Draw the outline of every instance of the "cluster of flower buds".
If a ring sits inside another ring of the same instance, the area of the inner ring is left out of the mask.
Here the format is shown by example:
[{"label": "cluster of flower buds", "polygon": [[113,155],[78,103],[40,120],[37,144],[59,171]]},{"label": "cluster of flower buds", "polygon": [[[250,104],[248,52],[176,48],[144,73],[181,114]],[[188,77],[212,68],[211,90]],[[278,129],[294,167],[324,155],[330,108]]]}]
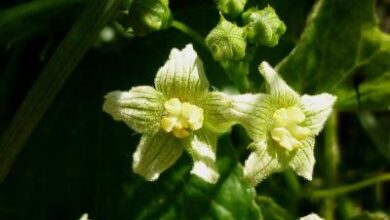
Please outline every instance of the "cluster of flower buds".
[{"label": "cluster of flower buds", "polygon": [[116,91],[106,94],[103,110],[112,116],[116,120],[123,121],[134,130],[142,134],[141,140],[133,157],[133,170],[149,181],[156,180],[162,172],[174,164],[181,155],[183,151],[187,151],[193,159],[193,165],[191,173],[210,183],[217,183],[219,175],[216,160],[216,148],[218,135],[229,130],[233,124],[239,124],[245,128],[249,136],[253,141],[249,146],[251,152],[244,166],[244,177],[250,185],[255,185],[271,174],[286,169],[292,169],[299,175],[309,180],[312,178],[314,162],[314,151],[315,136],[318,135],[331,112],[336,97],[326,93],[314,96],[306,95],[301,96],[291,88],[287,84],[268,63],[262,62],[259,67],[259,71],[265,80],[267,92],[254,94],[232,95],[216,91],[209,91],[209,84],[204,71],[202,62],[194,50],[192,45],[187,45],[183,50],[173,49],[166,63],[159,69],[155,78],[155,87],[149,86],[136,86],[127,91]]},{"label": "cluster of flower buds", "polygon": [[[238,82],[238,85],[247,84],[246,76],[249,72],[249,64],[253,57],[253,52],[259,46],[264,46],[273,47],[277,45],[281,36],[286,32],[286,26],[279,18],[274,9],[270,5],[261,10],[254,8],[249,8],[244,12],[246,0],[216,0],[215,2],[220,12],[220,22],[211,30],[206,39],[206,43],[214,59],[219,62],[232,81]],[[238,24],[244,24],[241,28]],[[238,65],[241,68],[233,68]]]}]

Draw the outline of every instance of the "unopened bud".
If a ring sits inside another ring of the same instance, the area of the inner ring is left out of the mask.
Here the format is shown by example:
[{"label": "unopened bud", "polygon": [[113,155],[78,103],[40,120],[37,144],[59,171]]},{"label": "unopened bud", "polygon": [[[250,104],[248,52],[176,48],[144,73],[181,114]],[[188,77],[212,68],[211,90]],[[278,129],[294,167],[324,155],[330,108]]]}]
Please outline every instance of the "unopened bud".
[{"label": "unopened bud", "polygon": [[220,21],[216,27],[210,32],[206,38],[206,43],[213,56],[214,60],[218,61],[235,60],[239,60],[245,57],[246,44],[245,35],[244,29],[228,21],[221,15]]},{"label": "unopened bud", "polygon": [[279,18],[275,11],[272,7],[268,6],[262,10],[260,10],[253,8],[248,10],[242,14],[243,21],[246,26],[247,34],[247,38],[248,42],[268,46],[273,47],[277,45],[280,37],[285,33],[286,27],[284,23]]}]

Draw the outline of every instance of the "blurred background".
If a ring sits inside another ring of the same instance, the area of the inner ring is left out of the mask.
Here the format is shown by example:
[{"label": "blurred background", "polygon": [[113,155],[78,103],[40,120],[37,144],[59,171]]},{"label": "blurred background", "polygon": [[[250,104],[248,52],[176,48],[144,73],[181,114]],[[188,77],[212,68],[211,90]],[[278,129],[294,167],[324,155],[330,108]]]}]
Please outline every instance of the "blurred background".
[{"label": "blurred background", "polygon": [[[130,38],[120,33],[110,21],[100,34],[67,81],[14,162],[9,174],[0,187],[0,220],[35,219],[77,219],[84,213],[89,213],[91,219],[258,219],[261,215],[265,219],[294,219],[312,212],[324,213],[328,202],[333,203],[332,212],[336,219],[388,219],[390,208],[390,182],[374,184],[350,194],[341,195],[328,200],[311,198],[309,194],[317,189],[346,185],[390,171],[390,130],[389,99],[376,100],[384,106],[362,112],[357,108],[341,105],[338,115],[337,135],[339,147],[337,151],[337,178],[332,184],[326,183],[329,172],[329,159],[325,156],[324,134],[317,138],[316,155],[317,161],[313,182],[308,182],[289,172],[273,175],[257,187],[257,197],[240,184],[239,176],[241,172],[238,163],[243,162],[248,153],[245,149],[250,140],[240,126],[235,126],[230,133],[221,137],[218,146],[219,166],[223,175],[222,182],[213,188],[188,175],[192,160],[185,155],[157,181],[152,183],[146,181],[131,172],[132,156],[140,136],[123,124],[113,121],[110,116],[102,112],[103,96],[113,90],[127,90],[136,85],[152,85],[156,71],[163,65],[172,47],[183,48],[187,43],[192,43],[203,61],[210,84],[221,90],[234,87],[234,83],[228,80],[223,70],[207,50],[187,35],[174,28],[170,28],[141,37]],[[15,113],[50,57],[90,1],[84,0],[37,0],[33,1],[13,0],[1,0],[0,5],[0,134],[5,131]],[[275,48],[262,47],[256,52],[249,76],[260,91],[262,83],[256,69],[261,60],[266,60],[275,65],[288,55],[300,41],[300,37],[307,24],[306,20],[315,3],[314,0],[285,1],[281,0],[249,1],[248,4],[262,8],[270,4],[287,26],[287,31]],[[170,5],[174,19],[184,23],[205,37],[218,22],[220,16],[212,0],[185,1],[171,0]],[[374,4],[381,31],[390,33],[390,1],[379,0]],[[354,100],[358,99],[359,84],[370,76],[357,76],[349,81]],[[327,0],[335,4],[346,4],[347,0]],[[306,87],[300,92],[315,91],[312,87]],[[351,7],[351,13],[361,13],[358,8]],[[223,218],[224,211],[233,213]],[[356,1],[352,3],[371,2],[367,0]]]}]

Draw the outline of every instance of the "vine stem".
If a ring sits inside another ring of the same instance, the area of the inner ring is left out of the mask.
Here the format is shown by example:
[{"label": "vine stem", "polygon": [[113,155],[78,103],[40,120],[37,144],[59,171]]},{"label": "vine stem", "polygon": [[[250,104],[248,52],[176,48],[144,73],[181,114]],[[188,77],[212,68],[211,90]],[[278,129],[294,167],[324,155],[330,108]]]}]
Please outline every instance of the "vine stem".
[{"label": "vine stem", "polygon": [[368,179],[352,184],[334,188],[330,189],[326,189],[314,191],[310,196],[316,198],[324,198],[338,195],[343,194],[349,193],[360,190],[369,186],[372,185],[387,181],[390,181],[390,173],[384,173],[386,174],[379,175],[375,177]]},{"label": "vine stem", "polygon": [[[0,138],[0,184],[5,179],[18,155],[40,121],[54,100],[66,81],[72,73],[90,47],[92,46],[103,27],[115,16],[123,0],[91,0],[88,4],[69,32],[59,45],[37,79],[26,97],[18,109],[10,124]],[[21,11],[31,11],[25,9]]]},{"label": "vine stem", "polygon": [[[329,118],[327,122],[324,130],[325,138],[324,160],[326,163],[324,164],[326,172],[324,174],[325,183],[327,187],[331,188],[336,186],[338,177],[338,165],[340,160],[340,156],[338,138],[338,119],[337,112],[333,111]],[[335,204],[335,198],[331,196],[326,198],[323,204],[323,215],[325,219],[332,220],[334,219],[334,214],[336,205]]]},{"label": "vine stem", "polygon": [[184,33],[193,39],[199,44],[206,48],[208,48],[207,47],[204,40],[203,36],[201,35],[197,32],[188,26],[184,23],[176,20],[173,20],[171,24],[172,27]]}]

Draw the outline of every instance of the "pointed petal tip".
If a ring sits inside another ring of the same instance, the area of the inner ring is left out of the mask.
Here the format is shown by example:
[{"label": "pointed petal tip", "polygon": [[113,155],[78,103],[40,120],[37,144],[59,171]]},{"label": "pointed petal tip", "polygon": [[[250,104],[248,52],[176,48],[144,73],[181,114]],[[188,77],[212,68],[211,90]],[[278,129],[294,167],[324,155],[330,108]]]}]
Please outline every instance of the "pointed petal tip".
[{"label": "pointed petal tip", "polygon": [[157,173],[148,173],[142,170],[137,167],[133,167],[133,172],[141,176],[146,180],[150,182],[154,182],[155,181],[159,178],[159,174]]},{"label": "pointed petal tip", "polygon": [[298,175],[309,181],[312,181],[313,177],[311,176],[313,176],[313,172],[303,172],[301,173],[297,173]]},{"label": "pointed petal tip", "polygon": [[323,218],[322,218],[317,215],[318,214],[312,213],[308,215],[300,218],[299,220],[323,220]]},{"label": "pointed petal tip", "polygon": [[251,148],[254,150],[249,156],[245,162],[244,167],[244,177],[250,185],[254,186],[260,183],[264,180],[269,176],[275,173],[281,172],[283,169],[283,165],[279,161],[277,153],[276,153],[271,146],[270,148],[264,140],[259,142],[254,142],[250,144],[249,148]]},{"label": "pointed petal tip", "polygon": [[267,82],[271,82],[273,78],[274,78],[277,73],[276,72],[273,68],[268,62],[264,61],[262,61],[258,67],[258,70],[263,77],[264,77]]},{"label": "pointed petal tip", "polygon": [[260,181],[256,181],[252,176],[249,176],[246,172],[245,174],[245,169],[244,172],[243,181],[248,185],[246,186],[253,187],[254,187],[258,185],[261,181],[260,179]]},{"label": "pointed petal tip", "polygon": [[213,184],[214,184],[218,181],[219,177],[219,175],[215,169],[211,168],[201,161],[196,161],[198,162],[195,162],[193,167],[190,173],[195,175],[207,182]]},{"label": "pointed petal tip", "polygon": [[151,169],[146,168],[142,166],[141,165],[140,160],[140,156],[136,151],[133,156],[133,164],[132,166],[133,172],[141,176],[146,180],[152,182],[156,181],[159,178],[160,174],[159,172],[153,172],[153,170]]},{"label": "pointed petal tip", "polygon": [[120,97],[122,92],[120,91],[114,91],[107,93],[104,97],[104,102],[102,108],[103,111],[111,115],[114,119],[115,120],[119,120],[115,113],[117,108],[118,108],[117,103],[117,101]]},{"label": "pointed petal tip", "polygon": [[204,72],[203,64],[201,60],[198,56],[192,45],[193,44],[188,44],[182,49],[173,48],[171,51],[168,59],[162,67],[158,71],[154,80],[157,91],[161,92],[165,95],[169,97],[180,97],[186,99],[197,96],[199,94],[208,91],[209,83],[206,76]]},{"label": "pointed petal tip", "polygon": [[192,158],[194,162],[191,173],[199,177],[205,181],[209,183],[216,183],[219,177],[218,169],[216,163],[215,164],[216,158],[216,135],[208,130],[202,129],[196,133],[186,147]]},{"label": "pointed petal tip", "polygon": [[321,94],[312,96],[308,95],[304,95],[301,97],[301,101],[303,109],[308,116],[306,119],[307,128],[308,127],[310,128],[314,135],[318,135],[323,128],[324,124],[332,112],[333,111],[333,107],[337,99],[337,97],[333,95],[326,93]]},{"label": "pointed petal tip", "polygon": [[176,48],[172,48],[169,57],[169,59],[174,58],[176,56],[183,56],[193,57],[197,57],[197,54],[195,50],[194,49],[192,44],[186,44],[183,49],[179,50],[181,49]]}]

